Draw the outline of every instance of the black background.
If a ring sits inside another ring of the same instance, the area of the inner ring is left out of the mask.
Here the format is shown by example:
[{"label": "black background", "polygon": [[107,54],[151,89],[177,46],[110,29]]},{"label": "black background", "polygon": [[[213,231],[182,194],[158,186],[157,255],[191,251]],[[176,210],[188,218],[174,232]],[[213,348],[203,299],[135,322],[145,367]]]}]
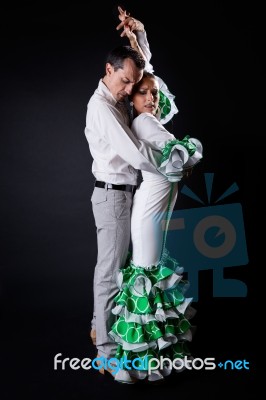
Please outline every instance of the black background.
[{"label": "black background", "polygon": [[[212,292],[212,271],[199,272],[199,301],[195,304],[197,331],[192,348],[197,357],[214,357],[218,360],[246,360],[250,362],[250,370],[188,371],[171,377],[166,385],[157,388],[141,384],[131,387],[120,385],[94,371],[73,371],[69,367],[64,371],[53,371],[54,354],[62,353],[63,357],[94,358],[96,353],[88,338],[92,307],[92,281],[97,252],[95,229],[90,200],[94,181],[91,171],[91,158],[84,133],[87,103],[103,74],[106,53],[113,47],[126,42],[115,29],[119,22],[115,2],[73,2],[69,4],[38,1],[12,4],[1,10],[1,165],[1,315],[3,399],[20,398],[22,394],[33,399],[85,399],[107,395],[111,398],[141,391],[147,395],[172,393],[185,399],[201,392],[207,400],[219,395],[231,398],[233,392],[243,399],[256,399],[258,364],[257,356],[259,347],[261,319],[257,319],[259,269],[258,252],[260,247],[258,229],[260,223],[258,161],[263,153],[261,96],[263,82],[261,9],[256,5],[219,2],[176,3],[175,10],[169,1],[156,6],[151,3],[127,1],[123,3],[134,17],[144,22],[152,53],[152,62],[156,74],[164,79],[175,98],[179,112],[168,127],[178,137],[189,134],[200,139],[204,146],[204,159],[186,183],[206,202],[204,173],[214,173],[213,197],[218,198],[232,183],[237,182],[239,190],[224,200],[224,204],[242,203],[249,259],[248,265],[224,269],[225,277],[239,279],[246,283],[249,294],[244,298],[232,297],[214,298]],[[198,203],[180,194],[175,209],[198,207]]]}]

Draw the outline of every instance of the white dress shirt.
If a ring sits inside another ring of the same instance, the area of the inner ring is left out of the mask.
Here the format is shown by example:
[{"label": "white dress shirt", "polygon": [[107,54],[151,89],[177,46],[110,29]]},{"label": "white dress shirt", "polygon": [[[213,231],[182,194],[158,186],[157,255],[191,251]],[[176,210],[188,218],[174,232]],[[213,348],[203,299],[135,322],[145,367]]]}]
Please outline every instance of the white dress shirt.
[{"label": "white dress shirt", "polygon": [[100,80],[98,87],[91,98],[88,104],[87,111],[85,133],[93,159],[92,172],[97,180],[115,184],[129,184],[136,185],[137,181],[137,170],[145,170],[151,172],[156,172],[156,168],[152,153],[146,144],[137,140],[127,124],[128,118],[126,108],[122,103],[118,104],[104,83]]},{"label": "white dress shirt", "polygon": [[[85,133],[93,159],[92,168],[92,172],[97,180],[115,184],[126,184],[137,185],[137,170],[141,170],[156,173],[156,163],[152,152],[147,144],[138,140],[134,135],[129,127],[129,119],[126,104],[117,102],[105,84],[100,79],[98,87],[90,99],[87,108]],[[145,32],[139,33],[141,40],[147,54],[149,47]]]}]

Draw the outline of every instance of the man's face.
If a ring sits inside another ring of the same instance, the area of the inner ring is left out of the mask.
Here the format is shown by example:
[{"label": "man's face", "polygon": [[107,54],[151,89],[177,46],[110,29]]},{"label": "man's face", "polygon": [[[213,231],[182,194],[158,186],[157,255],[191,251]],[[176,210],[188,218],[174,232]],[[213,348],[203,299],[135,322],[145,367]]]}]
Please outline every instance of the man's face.
[{"label": "man's face", "polygon": [[123,69],[119,69],[115,71],[112,65],[108,64],[106,66],[106,76],[107,78],[106,83],[108,88],[112,94],[114,98],[118,101],[123,101],[127,96],[131,94],[133,86],[138,82],[139,82],[143,75],[143,70],[139,70],[131,59],[124,59],[124,65]]}]

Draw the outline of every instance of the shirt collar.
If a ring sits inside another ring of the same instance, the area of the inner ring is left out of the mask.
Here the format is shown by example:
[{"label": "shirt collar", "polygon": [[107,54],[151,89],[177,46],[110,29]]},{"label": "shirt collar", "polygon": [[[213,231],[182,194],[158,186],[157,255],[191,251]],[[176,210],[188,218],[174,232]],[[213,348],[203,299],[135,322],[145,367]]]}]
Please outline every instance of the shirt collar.
[{"label": "shirt collar", "polygon": [[107,87],[103,82],[102,79],[100,79],[98,87],[98,93],[106,98],[111,104],[115,106],[117,102],[117,101],[113,96],[110,91]]}]

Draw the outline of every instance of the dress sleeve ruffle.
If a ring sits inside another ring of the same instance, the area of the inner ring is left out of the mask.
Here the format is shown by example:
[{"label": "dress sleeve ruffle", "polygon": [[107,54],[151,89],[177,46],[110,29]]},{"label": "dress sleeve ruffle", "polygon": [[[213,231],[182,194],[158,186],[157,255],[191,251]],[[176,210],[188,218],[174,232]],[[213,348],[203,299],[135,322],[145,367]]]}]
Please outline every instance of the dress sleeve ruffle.
[{"label": "dress sleeve ruffle", "polygon": [[168,142],[162,150],[162,158],[159,167],[156,169],[165,176],[172,182],[177,182],[181,180],[186,169],[194,167],[203,157],[203,147],[200,141],[195,138],[190,138],[187,134],[182,141],[177,139]]},{"label": "dress sleeve ruffle", "polygon": [[158,110],[159,110],[157,117],[163,125],[170,121],[173,117],[174,115],[178,113],[178,108],[176,107],[175,100],[174,102],[175,97],[169,90],[167,86],[163,80],[159,77],[155,75],[159,83],[159,91],[160,95],[159,106]]}]

